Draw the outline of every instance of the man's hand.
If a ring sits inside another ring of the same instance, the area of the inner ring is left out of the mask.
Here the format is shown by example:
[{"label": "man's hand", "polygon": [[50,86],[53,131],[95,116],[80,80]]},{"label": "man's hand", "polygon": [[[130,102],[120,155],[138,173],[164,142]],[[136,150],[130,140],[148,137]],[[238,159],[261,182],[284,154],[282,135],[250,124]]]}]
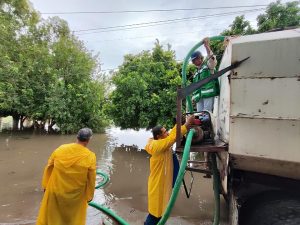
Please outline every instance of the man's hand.
[{"label": "man's hand", "polygon": [[208,37],[207,37],[203,39],[203,43],[206,50],[207,54],[208,57],[212,55],[213,54],[210,48],[209,39]]},{"label": "man's hand", "polygon": [[191,115],[187,117],[186,120],[185,126],[189,129],[190,126],[194,124],[195,116],[193,115]]},{"label": "man's hand", "polygon": [[203,39],[203,43],[205,47],[209,47],[209,38],[207,37]]}]

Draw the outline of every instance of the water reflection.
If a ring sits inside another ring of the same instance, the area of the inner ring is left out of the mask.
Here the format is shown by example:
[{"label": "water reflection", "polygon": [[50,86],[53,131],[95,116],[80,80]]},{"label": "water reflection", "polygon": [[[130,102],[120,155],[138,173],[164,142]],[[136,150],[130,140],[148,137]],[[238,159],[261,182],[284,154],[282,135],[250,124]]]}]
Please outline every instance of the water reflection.
[{"label": "water reflection", "polygon": [[149,130],[141,129],[137,131],[130,129],[121,130],[121,129],[114,127],[107,130],[107,134],[110,136],[109,142],[111,146],[120,146],[129,147],[129,146],[134,148],[143,149],[147,142],[147,139],[152,136],[151,131]]}]

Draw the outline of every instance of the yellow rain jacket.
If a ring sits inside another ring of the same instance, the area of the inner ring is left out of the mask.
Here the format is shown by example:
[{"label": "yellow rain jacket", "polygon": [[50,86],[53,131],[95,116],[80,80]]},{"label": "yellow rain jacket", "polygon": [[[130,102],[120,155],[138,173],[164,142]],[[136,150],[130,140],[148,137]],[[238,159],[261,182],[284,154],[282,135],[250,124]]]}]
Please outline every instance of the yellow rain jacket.
[{"label": "yellow rain jacket", "polygon": [[41,205],[36,225],[84,225],[86,221],[86,216],[87,202],[93,199],[96,175],[96,158],[95,154],[85,147],[76,143],[62,145],[53,152],[48,161],[48,164],[45,169],[42,182],[42,186],[45,190],[44,196]]},{"label": "yellow rain jacket", "polygon": [[[151,138],[149,139],[145,149],[151,156],[150,161],[150,175],[148,181],[148,209],[149,213],[156,217],[161,217],[165,210],[170,198],[172,190],[173,168],[172,146],[176,140],[176,124],[175,127],[170,131],[169,136],[163,139],[155,140]],[[181,134],[183,135],[187,133],[187,129],[184,124],[181,128]]]}]

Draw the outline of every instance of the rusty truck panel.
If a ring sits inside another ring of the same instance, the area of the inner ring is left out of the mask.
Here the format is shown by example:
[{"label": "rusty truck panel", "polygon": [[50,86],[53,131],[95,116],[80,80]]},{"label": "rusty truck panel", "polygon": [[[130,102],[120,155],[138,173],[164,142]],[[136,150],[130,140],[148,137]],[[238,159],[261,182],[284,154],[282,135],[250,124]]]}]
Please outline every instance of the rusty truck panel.
[{"label": "rusty truck panel", "polygon": [[[249,171],[297,179],[300,177],[300,58],[300,29],[238,37],[231,40],[224,53],[220,68],[225,67],[236,61],[251,56],[243,65],[232,71],[229,78],[227,74],[220,78],[221,89],[219,98],[215,105],[215,110],[214,114],[217,121],[216,126],[218,137],[229,144],[228,152],[233,168]],[[221,163],[221,167],[227,167]]]}]

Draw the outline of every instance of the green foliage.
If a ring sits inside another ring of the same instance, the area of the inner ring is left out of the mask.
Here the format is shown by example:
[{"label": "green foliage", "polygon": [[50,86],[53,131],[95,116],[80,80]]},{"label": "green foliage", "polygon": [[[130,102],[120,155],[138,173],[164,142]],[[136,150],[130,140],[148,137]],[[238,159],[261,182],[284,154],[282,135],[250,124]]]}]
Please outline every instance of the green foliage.
[{"label": "green foliage", "polygon": [[220,34],[224,36],[237,35],[246,35],[255,33],[255,31],[251,26],[249,21],[245,20],[245,19],[244,15],[240,16],[237,16],[233,22],[229,27],[231,28],[226,30],[225,30]]},{"label": "green foliage", "polygon": [[0,37],[1,41],[0,48],[0,84],[1,82],[0,91],[0,116],[11,115],[15,117],[27,113],[31,103],[32,91],[29,87],[29,80],[26,74],[21,73],[25,70],[27,72],[30,68],[25,68],[22,59],[26,58],[26,53],[24,50],[25,46],[23,40],[25,30],[30,31],[32,27],[36,25],[38,16],[28,5],[26,0],[14,1],[7,1],[0,1]]},{"label": "green foliage", "polygon": [[45,118],[51,118],[60,128],[63,133],[75,132],[81,127],[87,126],[91,128],[95,131],[102,131],[107,124],[102,109],[104,98],[104,89],[101,80],[93,79],[92,76],[97,65],[97,60],[85,49],[84,45],[71,34],[66,22],[56,17],[51,19],[45,25],[49,30],[50,36],[49,40],[51,40],[49,47],[51,51],[51,68],[53,79],[47,95],[45,97],[47,105],[47,112],[43,114]]},{"label": "green foliage", "polygon": [[[251,27],[250,22],[245,19],[244,15],[240,16],[237,16],[233,22],[229,27],[230,28],[225,30],[219,35],[228,36],[243,35],[247,35],[269,31],[276,29],[283,29],[287,27],[300,27],[300,13],[299,2],[296,1],[283,4],[279,1],[276,2],[269,4],[265,13],[258,16],[257,19],[257,30]],[[218,61],[218,66],[224,51],[224,46],[222,42],[212,41],[211,46],[212,51],[217,55]]]},{"label": "green foliage", "polygon": [[244,15],[236,17],[232,24],[229,27],[231,28],[224,31],[220,34],[226,36],[239,35],[247,35],[256,33],[260,33],[276,29],[283,29],[287,27],[296,27],[300,26],[300,13],[299,15],[300,10],[298,1],[288,2],[283,4],[279,1],[268,4],[265,14],[260,14],[257,18],[257,30],[252,28],[249,21],[245,20]]},{"label": "green foliage", "polygon": [[60,128],[62,133],[68,133],[75,132],[80,128],[86,126],[91,128],[95,131],[101,131],[107,124],[103,111],[104,97],[104,86],[102,81],[93,77],[100,77],[96,69],[99,64],[97,58],[92,56],[78,39],[71,34],[67,23],[63,20],[57,17],[50,18],[46,21],[40,20],[38,15],[28,4],[27,0],[13,1],[0,1],[0,36],[1,40],[0,49],[0,116],[12,115],[16,119],[27,118],[44,123],[49,120],[52,125],[56,123]]},{"label": "green foliage", "polygon": [[266,11],[265,13],[258,16],[257,19],[258,31],[259,33],[272,30],[273,29],[282,29],[286,27],[292,27],[296,26],[296,27],[300,25],[300,14],[299,1],[287,2],[286,4],[282,4],[280,1],[276,1],[278,2],[272,3],[268,6]]},{"label": "green foliage", "polygon": [[[245,19],[244,15],[240,16],[237,16],[233,22],[229,27],[230,28],[225,30],[219,34],[223,36],[242,35],[246,35],[253,34],[256,32],[255,31],[251,26],[249,21],[245,20]],[[223,42],[219,41],[211,41],[210,44],[212,50],[216,56],[218,61],[217,68],[219,67],[222,57],[225,47]]]},{"label": "green foliage", "polygon": [[151,52],[144,51],[137,55],[126,55],[124,59],[124,63],[114,75],[112,83],[116,86],[109,98],[109,100],[106,106],[106,111],[110,117],[114,122],[116,126],[119,126],[124,129],[129,128],[137,129],[142,128],[150,128],[158,124],[170,126],[176,113],[176,94],[177,86],[181,84],[181,80],[175,59],[175,53],[170,49],[164,50],[157,40]]}]

